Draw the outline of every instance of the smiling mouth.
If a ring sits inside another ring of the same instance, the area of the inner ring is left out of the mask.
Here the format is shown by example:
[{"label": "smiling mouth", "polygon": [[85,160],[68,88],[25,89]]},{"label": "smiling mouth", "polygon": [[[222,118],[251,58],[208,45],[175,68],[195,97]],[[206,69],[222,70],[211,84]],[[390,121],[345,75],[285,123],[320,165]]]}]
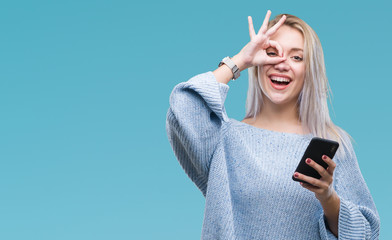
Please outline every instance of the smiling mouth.
[{"label": "smiling mouth", "polygon": [[271,76],[270,79],[274,84],[283,85],[288,85],[291,81],[290,79],[283,77]]},{"label": "smiling mouth", "polygon": [[283,90],[287,88],[288,86],[292,81],[290,78],[274,76],[270,76],[272,77],[269,77],[271,84],[272,87],[277,90]]},{"label": "smiling mouth", "polygon": [[275,80],[273,80],[271,79],[272,82],[276,84],[283,85],[287,85],[291,82],[290,81],[288,82],[282,82]]}]

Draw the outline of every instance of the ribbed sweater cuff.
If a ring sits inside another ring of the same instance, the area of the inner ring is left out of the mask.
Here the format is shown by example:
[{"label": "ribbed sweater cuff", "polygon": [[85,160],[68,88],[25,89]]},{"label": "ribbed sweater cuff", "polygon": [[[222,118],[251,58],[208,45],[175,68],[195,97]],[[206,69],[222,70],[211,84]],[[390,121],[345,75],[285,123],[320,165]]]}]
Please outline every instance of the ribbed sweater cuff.
[{"label": "ribbed sweater cuff", "polygon": [[[335,237],[326,226],[327,222],[323,213],[319,220],[320,234],[322,239],[325,240],[348,239],[352,240],[359,239],[368,239],[370,236],[370,239],[378,239],[377,235],[371,236],[371,229],[364,215],[359,207],[341,198],[340,203],[339,217],[338,224],[338,238]],[[369,217],[371,220],[371,214],[369,211]],[[378,226],[373,226],[374,229]]]},{"label": "ribbed sweater cuff", "polygon": [[319,221],[320,235],[322,240],[335,240],[337,239],[333,234],[327,227],[327,225],[326,227],[327,221],[325,217],[324,213],[322,213],[319,219]]},{"label": "ribbed sweater cuff", "polygon": [[346,201],[341,199],[340,209],[339,214],[339,239],[365,239],[366,235],[366,226],[364,221],[364,217],[359,210],[357,206],[353,205]]}]

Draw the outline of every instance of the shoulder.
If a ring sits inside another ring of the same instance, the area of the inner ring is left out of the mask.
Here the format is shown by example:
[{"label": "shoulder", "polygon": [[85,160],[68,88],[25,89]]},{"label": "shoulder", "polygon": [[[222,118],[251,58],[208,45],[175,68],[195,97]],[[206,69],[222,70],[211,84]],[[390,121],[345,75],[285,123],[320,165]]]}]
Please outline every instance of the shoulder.
[{"label": "shoulder", "polygon": [[254,122],[253,118],[245,118],[239,122],[248,123],[246,124],[252,125]]}]

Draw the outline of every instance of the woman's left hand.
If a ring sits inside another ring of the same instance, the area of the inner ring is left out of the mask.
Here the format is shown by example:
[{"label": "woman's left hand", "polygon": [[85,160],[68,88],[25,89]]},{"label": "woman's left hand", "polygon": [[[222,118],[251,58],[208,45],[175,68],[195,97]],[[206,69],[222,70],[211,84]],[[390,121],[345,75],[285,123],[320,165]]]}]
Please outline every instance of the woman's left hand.
[{"label": "woman's left hand", "polygon": [[331,198],[335,192],[332,185],[333,179],[333,173],[336,167],[336,163],[326,155],[323,155],[322,159],[328,164],[328,168],[324,169],[321,165],[317,164],[316,162],[309,158],[305,162],[312,167],[321,175],[321,179],[317,179],[297,172],[293,173],[295,178],[308,182],[306,183],[300,182],[301,186],[315,193],[316,198],[322,203],[325,202]]}]

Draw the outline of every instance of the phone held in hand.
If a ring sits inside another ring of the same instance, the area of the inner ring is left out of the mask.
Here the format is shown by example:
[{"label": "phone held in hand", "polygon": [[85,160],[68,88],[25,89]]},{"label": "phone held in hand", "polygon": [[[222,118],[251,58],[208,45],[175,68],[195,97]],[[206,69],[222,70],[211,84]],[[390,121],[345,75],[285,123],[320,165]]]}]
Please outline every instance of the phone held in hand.
[{"label": "phone held in hand", "polygon": [[[305,175],[319,179],[321,178],[320,174],[312,167],[305,162],[308,157],[326,169],[328,165],[322,158],[323,155],[326,155],[332,159],[334,156],[339,146],[338,142],[330,140],[317,137],[312,138],[299,163],[295,171]],[[307,183],[305,181],[298,179],[292,176],[292,180]]]}]

